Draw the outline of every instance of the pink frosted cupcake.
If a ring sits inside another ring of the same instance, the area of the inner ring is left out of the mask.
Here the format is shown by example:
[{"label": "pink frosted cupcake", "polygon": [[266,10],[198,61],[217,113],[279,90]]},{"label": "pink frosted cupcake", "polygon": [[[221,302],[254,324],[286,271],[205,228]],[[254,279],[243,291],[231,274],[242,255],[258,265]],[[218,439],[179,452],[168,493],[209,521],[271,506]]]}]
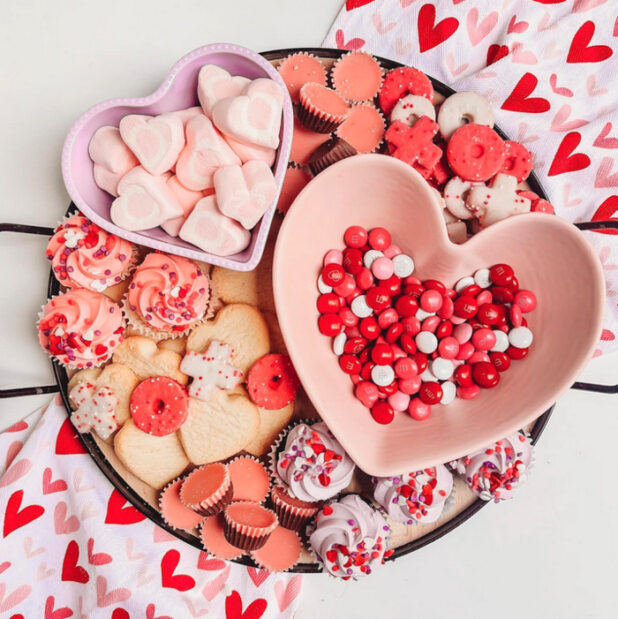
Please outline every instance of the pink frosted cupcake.
[{"label": "pink frosted cupcake", "polygon": [[230,475],[226,465],[221,463],[212,463],[196,469],[187,476],[180,489],[180,500],[184,505],[203,516],[211,516],[220,512],[230,503],[233,495],[233,487]]},{"label": "pink frosted cupcake", "polygon": [[38,324],[38,334],[40,343],[44,350],[63,365],[70,368],[79,369],[98,367],[110,359],[114,350],[124,339],[124,321],[120,307],[103,294],[85,289],[75,289],[53,298],[43,307]]},{"label": "pink frosted cupcake", "polygon": [[318,512],[318,504],[300,500],[292,497],[280,487],[274,486],[271,492],[271,500],[281,526],[291,530],[298,531],[302,530],[306,523]]},{"label": "pink frosted cupcake", "polygon": [[345,99],[335,91],[317,83],[307,83],[300,89],[300,106],[298,110],[298,117],[302,124],[309,129],[318,133],[329,133],[335,130],[347,117],[348,109]]},{"label": "pink frosted cupcake", "polygon": [[247,551],[256,550],[264,546],[270,536],[279,524],[276,514],[272,511],[263,507],[257,503],[249,501],[238,501],[230,504],[224,509],[225,537],[228,542],[237,548]]},{"label": "pink frosted cupcake", "polygon": [[135,244],[108,233],[82,215],[73,215],[64,220],[56,229],[47,246],[46,256],[51,263],[54,275],[60,283],[68,288],[85,288],[101,292],[125,279],[134,268],[137,260],[137,250]]},{"label": "pink frosted cupcake", "polygon": [[211,292],[209,279],[194,262],[184,258],[161,253],[154,252],[148,254],[140,266],[136,269],[124,301],[124,310],[131,325],[144,335],[156,340],[178,337],[187,333],[204,318],[209,307]]}]

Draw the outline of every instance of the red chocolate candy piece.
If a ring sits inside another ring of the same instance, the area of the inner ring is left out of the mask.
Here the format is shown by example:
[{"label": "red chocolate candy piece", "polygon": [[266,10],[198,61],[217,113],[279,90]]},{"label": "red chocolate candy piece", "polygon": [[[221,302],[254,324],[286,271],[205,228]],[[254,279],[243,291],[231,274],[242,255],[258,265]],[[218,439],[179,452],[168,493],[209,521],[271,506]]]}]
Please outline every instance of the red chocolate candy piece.
[{"label": "red chocolate candy piece", "polygon": [[438,124],[424,115],[411,128],[404,121],[397,121],[391,124],[385,135],[391,155],[411,165],[426,178],[430,177],[434,168],[442,157],[442,150],[431,141],[438,130]]},{"label": "red chocolate candy piece", "polygon": [[448,162],[453,172],[464,180],[477,181],[487,180],[499,172],[504,163],[505,157],[505,146],[504,142],[497,133],[487,126],[470,123],[459,128],[452,135],[447,147],[447,156]]},{"label": "red chocolate candy piece", "polygon": [[135,425],[143,431],[154,436],[163,436],[173,433],[183,424],[187,417],[188,411],[189,396],[183,386],[173,379],[165,377],[152,377],[143,381],[135,388],[130,399],[130,412]]},{"label": "red chocolate candy piece", "polygon": [[433,102],[434,91],[430,80],[424,73],[412,67],[404,67],[389,71],[385,77],[379,95],[379,104],[384,113],[389,115],[397,102],[406,95],[411,94],[425,97]]},{"label": "red chocolate candy piece", "polygon": [[501,169],[497,172],[515,176],[520,183],[528,177],[532,169],[532,154],[521,144],[514,141],[505,141],[505,158]]},{"label": "red chocolate candy piece", "polygon": [[253,366],[249,372],[247,382],[247,387],[251,400],[257,405],[268,410],[278,410],[289,404],[295,397],[300,383],[289,357],[282,354],[268,354],[259,359]]}]

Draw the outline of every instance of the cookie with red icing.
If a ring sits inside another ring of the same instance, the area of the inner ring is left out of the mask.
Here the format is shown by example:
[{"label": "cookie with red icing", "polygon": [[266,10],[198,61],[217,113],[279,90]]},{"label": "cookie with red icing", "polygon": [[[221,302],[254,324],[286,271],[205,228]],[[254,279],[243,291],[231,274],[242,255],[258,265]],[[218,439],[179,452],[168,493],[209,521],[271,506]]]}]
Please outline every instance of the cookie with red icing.
[{"label": "cookie with red icing", "polygon": [[434,91],[430,80],[424,73],[412,67],[404,67],[390,70],[386,75],[379,93],[379,105],[385,114],[389,115],[399,100],[409,94],[422,96],[433,102]]},{"label": "cookie with red icing", "polygon": [[279,410],[294,400],[300,384],[298,377],[288,356],[281,354],[268,354],[259,359],[253,366],[249,372],[247,382],[247,387],[251,400],[258,406],[270,410]]}]

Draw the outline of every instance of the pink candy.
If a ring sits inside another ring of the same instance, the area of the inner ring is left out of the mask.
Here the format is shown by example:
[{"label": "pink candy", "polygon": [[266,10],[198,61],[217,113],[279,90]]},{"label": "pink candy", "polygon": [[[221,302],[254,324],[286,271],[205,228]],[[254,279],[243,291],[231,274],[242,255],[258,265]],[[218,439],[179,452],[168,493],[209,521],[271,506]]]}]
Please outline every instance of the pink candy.
[{"label": "pink candy", "polygon": [[393,275],[394,271],[394,266],[392,260],[386,257],[378,257],[373,263],[371,267],[371,271],[376,278],[380,280],[384,280],[388,279]]}]

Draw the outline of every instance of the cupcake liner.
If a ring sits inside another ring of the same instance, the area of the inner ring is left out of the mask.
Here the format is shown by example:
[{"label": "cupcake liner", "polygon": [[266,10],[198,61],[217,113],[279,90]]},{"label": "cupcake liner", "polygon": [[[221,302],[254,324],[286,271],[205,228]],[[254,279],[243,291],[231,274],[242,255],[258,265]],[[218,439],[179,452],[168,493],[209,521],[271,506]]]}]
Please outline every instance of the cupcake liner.
[{"label": "cupcake liner", "polygon": [[194,475],[198,474],[202,471],[203,467],[199,467],[187,475],[181,488],[180,493],[180,498],[182,503],[197,513],[205,517],[215,515],[224,509],[231,502],[233,494],[233,487],[229,473],[226,466],[224,480],[220,488],[216,490],[214,494],[204,499],[199,503],[190,503],[183,495],[184,484]]},{"label": "cupcake liner", "polygon": [[309,157],[307,166],[314,177],[331,165],[345,158],[358,154],[357,150],[342,138],[336,137],[330,139],[313,151]]},{"label": "cupcake liner", "polygon": [[[246,454],[242,454],[234,457],[227,462],[228,467],[233,463],[242,460],[250,460],[260,465],[265,472],[268,477],[268,486],[265,493],[263,498],[259,501],[255,501],[262,505],[263,505],[269,495],[272,484],[272,477],[269,473],[268,468],[256,457],[252,455]],[[238,499],[233,496],[232,501],[240,500],[248,500],[246,499]]]},{"label": "cupcake liner", "polygon": [[[384,70],[381,64],[376,57],[369,53],[361,50],[353,50],[339,57],[332,66],[328,75],[329,79],[329,83],[333,89],[337,91],[340,95],[344,97],[349,104],[367,102],[372,102],[378,94],[382,86],[384,79]],[[373,96],[371,96],[361,100],[354,99],[350,99],[338,90],[335,85],[335,76],[337,69],[345,58],[361,53],[369,57],[375,61],[381,72],[381,77],[380,82]]]},{"label": "cupcake liner", "polygon": [[[172,486],[180,481],[184,481],[185,478],[179,477],[169,482],[160,492],[158,499],[158,503],[159,511],[165,523],[174,530],[178,530],[191,531],[192,528],[177,526],[166,517],[165,513],[165,509],[163,503],[163,499],[167,492],[170,488]],[[201,526],[201,521],[196,524],[197,527]],[[196,514],[198,516],[202,514]]]},{"label": "cupcake liner", "polygon": [[305,507],[295,506],[280,500],[276,494],[271,493],[271,503],[276,514],[279,520],[280,525],[286,528],[297,532],[302,530],[309,520],[313,518],[319,509],[319,505],[317,502],[313,508]]},{"label": "cupcake liner", "polygon": [[208,547],[204,541],[202,532],[204,526],[208,519],[204,519],[200,525],[198,531],[201,544],[203,549],[211,555],[216,558],[227,560],[234,560],[246,554],[243,550],[239,548],[237,549],[238,553],[234,556],[222,556]]},{"label": "cupcake liner", "polygon": [[[263,547],[266,542],[279,523],[273,511],[274,520],[268,527],[259,527],[237,523],[228,516],[228,509],[223,511],[225,524],[224,529],[225,539],[234,546],[244,551],[252,551]],[[246,503],[242,501],[234,502],[234,504]]]},{"label": "cupcake liner", "polygon": [[298,109],[298,120],[307,128],[318,133],[330,133],[336,129],[347,118],[347,112],[344,114],[332,114],[320,111],[310,100],[303,91],[304,86],[300,95],[300,105]]},{"label": "cupcake liner", "polygon": [[[362,149],[357,149],[359,153],[365,154],[379,151],[385,143],[385,135],[388,124],[384,115],[382,111],[375,105],[370,101],[368,102],[359,102],[355,103],[350,107],[351,111],[355,108],[363,106],[364,107],[368,106],[373,108],[378,114],[381,118],[383,123],[383,132],[382,139],[376,144],[374,148],[370,150]],[[345,138],[339,135],[340,126],[336,132],[335,131],[336,136],[345,141]],[[351,148],[357,148],[354,146],[350,143]]]}]

